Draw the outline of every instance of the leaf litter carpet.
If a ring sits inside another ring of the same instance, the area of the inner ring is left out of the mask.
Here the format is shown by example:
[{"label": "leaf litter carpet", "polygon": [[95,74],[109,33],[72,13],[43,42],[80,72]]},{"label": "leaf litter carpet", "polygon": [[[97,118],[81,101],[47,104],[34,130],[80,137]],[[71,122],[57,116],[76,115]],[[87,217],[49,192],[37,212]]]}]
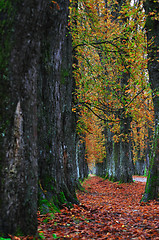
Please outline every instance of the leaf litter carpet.
[{"label": "leaf litter carpet", "polygon": [[39,216],[39,233],[42,234],[45,239],[70,239],[74,240],[79,239],[110,239],[137,239],[141,240],[148,239],[159,239],[159,206],[157,201],[151,201],[147,203],[140,203],[141,198],[145,188],[145,182],[135,182],[128,184],[120,184],[116,182],[114,183],[96,176],[93,176],[84,181],[83,186],[85,190],[84,192],[78,191],[77,195],[81,205],[74,205],[74,208],[70,209],[66,207],[59,213],[55,213],[54,217],[50,214]]}]

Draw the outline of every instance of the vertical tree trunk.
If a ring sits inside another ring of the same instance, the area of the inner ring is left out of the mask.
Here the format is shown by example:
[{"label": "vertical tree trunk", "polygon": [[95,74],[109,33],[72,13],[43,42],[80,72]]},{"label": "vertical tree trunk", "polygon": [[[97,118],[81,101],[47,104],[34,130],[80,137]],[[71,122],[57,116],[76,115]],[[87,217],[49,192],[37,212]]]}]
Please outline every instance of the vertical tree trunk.
[{"label": "vertical tree trunk", "polygon": [[83,182],[84,178],[86,178],[88,175],[88,167],[87,160],[85,154],[85,142],[81,142],[79,137],[77,134],[76,147],[76,160],[77,164],[76,164],[78,167],[78,179],[82,180]]},{"label": "vertical tree trunk", "polygon": [[149,77],[153,94],[154,109],[155,115],[155,134],[153,147],[150,162],[150,167],[146,186],[144,195],[142,199],[142,201],[147,201],[151,199],[159,199],[159,94],[158,96],[159,90],[159,36],[159,20],[157,14],[159,11],[159,3],[155,1],[151,0],[146,0],[144,4],[145,11],[147,15],[146,24],[146,29],[148,45],[148,65]]},{"label": "vertical tree trunk", "polygon": [[[128,72],[124,73],[124,71],[120,77],[119,75],[119,79],[121,88],[121,92],[120,96],[122,100],[122,105],[123,105],[120,111],[119,117],[120,121],[120,134],[121,136],[119,140],[119,143],[115,143],[113,140],[113,135],[109,129],[106,135],[107,140],[106,151],[106,170],[106,176],[112,180],[114,181],[127,182],[131,182],[132,180],[132,161],[130,151],[131,151],[130,146],[131,146],[130,135],[130,126],[131,118],[128,116],[126,116],[126,111],[125,107],[127,100],[126,88],[128,84],[129,74]],[[126,1],[121,1],[119,0],[117,4],[112,1],[111,5],[112,17],[113,15],[112,21],[118,21],[117,18],[120,14],[120,11],[122,6],[125,2]],[[127,19],[123,19],[123,24],[126,20]],[[107,5],[107,1],[105,1],[106,6]]]},{"label": "vertical tree trunk", "polygon": [[[71,39],[68,33],[67,26],[69,1],[60,0],[56,2],[43,0],[27,0],[12,3],[8,0],[2,12],[0,12],[4,25],[1,29],[4,37],[0,40],[2,44],[0,51],[7,61],[6,64],[1,63],[2,75],[0,89],[0,96],[2,100],[0,103],[0,118],[1,122],[0,131],[0,233],[5,234],[9,233],[18,234],[32,235],[36,233],[37,225],[37,182],[38,178],[37,163],[37,148],[38,146],[39,169],[39,192],[52,203],[52,208],[56,204],[61,204],[67,201],[77,203],[75,189],[77,177],[76,154],[76,121],[72,111],[72,70]],[[7,46],[6,52],[3,52],[3,46]],[[38,103],[37,100],[37,89],[38,91]],[[38,130],[37,127],[37,116],[38,118]],[[9,42],[13,43],[7,47]]]},{"label": "vertical tree trunk", "polygon": [[106,138],[107,139],[106,142],[106,177],[110,178],[111,176],[111,172],[112,172],[111,170],[111,166],[113,158],[112,154],[113,150],[113,137],[111,132],[110,129],[107,129]]},{"label": "vertical tree trunk", "polygon": [[[146,157],[146,149],[144,149],[144,156],[141,155],[141,151],[140,140],[138,140],[138,142],[137,141],[135,148],[136,146],[137,158],[135,162],[135,174],[138,175],[144,175],[145,170],[146,166],[145,155]],[[140,138],[140,129],[138,126],[137,131],[138,139]],[[146,142],[146,138],[144,141]],[[145,148],[147,147],[146,145]]]},{"label": "vertical tree trunk", "polygon": [[120,135],[121,133],[120,144],[120,158],[119,169],[120,167],[119,174],[119,181],[122,182],[132,182],[132,171],[133,167],[132,160],[130,156],[130,149],[131,151],[130,142],[130,136],[129,138],[130,132],[130,117],[126,117],[125,114],[125,112],[123,112],[122,119],[120,120],[121,128]]},{"label": "vertical tree trunk", "polygon": [[[8,56],[7,63],[2,72],[6,74],[1,79],[0,95],[2,96],[2,110],[1,114],[0,139],[0,234],[8,234],[6,233],[31,235],[36,233],[37,225],[37,178],[38,180],[37,168],[37,87],[38,67],[40,54],[40,24],[41,18],[40,5],[43,1],[31,0],[11,3],[6,7],[2,13],[5,18],[4,34],[6,38],[2,38],[2,46],[10,44],[6,52]],[[10,34],[10,39],[6,43],[7,35]],[[12,20],[11,24],[7,30],[8,23]]]},{"label": "vertical tree trunk", "polygon": [[39,163],[39,185],[42,191],[40,198],[42,202],[41,206],[43,202],[44,192],[47,200],[58,206],[67,201],[77,203],[75,191],[77,177],[76,154],[76,120],[72,112],[72,90],[73,86],[72,77],[72,57],[71,38],[68,32],[68,12],[69,0],[58,0],[55,4],[53,1],[48,8],[45,17],[45,30],[43,36],[41,66],[41,72],[38,83],[38,94],[39,104],[38,113],[39,117],[38,128],[38,134],[39,136],[38,141]]},{"label": "vertical tree trunk", "polygon": [[115,143],[113,140],[113,133],[109,130],[111,129],[107,129],[105,132],[106,138],[107,139],[106,144],[106,178],[108,178],[112,181],[119,181],[119,173],[120,167],[119,169],[120,152],[120,147],[119,143]]},{"label": "vertical tree trunk", "polygon": [[68,29],[66,32],[67,37],[65,41],[66,41],[64,45],[63,50],[61,74],[61,92],[62,120],[62,143],[64,151],[65,153],[65,150],[67,154],[66,158],[67,156],[66,168],[64,168],[65,178],[66,178],[67,186],[71,194],[76,198],[75,193],[76,186],[78,179],[77,172],[76,151],[76,116],[74,112],[72,112],[73,96],[73,90],[74,90],[72,74],[72,41],[71,34],[70,36]]},{"label": "vertical tree trunk", "polygon": [[[85,146],[84,137],[80,136],[80,134],[76,133],[76,158],[77,174],[78,178],[83,181],[85,177],[89,176],[88,175],[88,165],[87,160],[85,154]],[[72,19],[73,17],[73,23],[76,29],[76,31],[78,31],[77,28],[78,8],[78,0],[76,0],[72,2],[73,13]],[[75,69],[78,68],[78,61],[76,57],[77,52],[75,48],[72,53],[73,68],[73,72],[77,70]],[[73,103],[74,105],[76,101],[78,101],[75,94],[77,86],[76,85],[76,81],[73,75],[73,87],[72,91],[73,95]],[[73,113],[77,123],[79,117],[77,113]],[[82,138],[82,142],[81,140]]]}]

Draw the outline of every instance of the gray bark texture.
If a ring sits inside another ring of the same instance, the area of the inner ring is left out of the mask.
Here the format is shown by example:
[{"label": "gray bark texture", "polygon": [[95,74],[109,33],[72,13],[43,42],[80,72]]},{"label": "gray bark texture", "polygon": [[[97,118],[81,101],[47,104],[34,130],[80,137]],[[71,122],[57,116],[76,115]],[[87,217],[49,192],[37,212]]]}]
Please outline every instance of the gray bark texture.
[{"label": "gray bark texture", "polygon": [[131,142],[129,134],[130,130],[130,122],[129,118],[124,117],[124,118],[120,120],[121,128],[121,132],[123,135],[128,137],[126,139],[122,139],[122,137],[121,137],[119,142],[114,142],[113,139],[113,134],[110,130],[109,128],[105,128],[104,132],[106,141],[105,145],[106,149],[106,158],[102,160],[104,161],[101,163],[96,163],[96,174],[99,176],[104,176],[112,181],[129,182],[133,181],[132,180],[132,175],[134,171],[131,150]]},{"label": "gray bark texture", "polygon": [[123,117],[120,121],[120,132],[122,136],[121,135],[120,142],[120,153],[119,176],[119,181],[122,182],[132,182],[133,164],[131,154],[131,148],[130,131],[130,126],[131,118],[126,116],[125,115],[125,110],[124,108]]},{"label": "gray bark texture", "polygon": [[50,1],[44,0],[26,0],[20,1],[2,0],[4,4],[0,6],[4,6],[0,12],[0,18],[1,22],[0,29],[2,34],[0,50],[0,72],[1,76],[0,81],[0,143],[0,235],[7,236],[8,233],[14,234],[35,235],[37,228],[37,196],[39,196],[39,207],[47,205],[45,210],[49,211],[66,203],[78,203],[76,197],[75,190],[78,180],[77,165],[83,167],[80,161],[84,161],[83,154],[79,155],[77,164],[76,157],[77,144],[78,138],[76,132],[76,117],[72,111],[72,92],[74,89],[74,83],[72,77],[72,58],[71,37],[69,34],[67,26],[68,20],[68,12],[69,0]]},{"label": "gray bark texture", "polygon": [[111,180],[114,181],[119,181],[119,168],[120,152],[119,143],[115,143],[113,140],[113,134],[110,130],[109,128],[105,130],[105,135],[107,136],[106,147],[106,177]]},{"label": "gray bark texture", "polygon": [[1,103],[0,147],[0,233],[4,235],[8,233],[31,234],[35,234],[37,227],[37,180],[38,176],[37,161],[37,100],[36,96],[37,92],[37,85],[38,69],[40,54],[40,40],[39,36],[41,16],[40,6],[42,1],[32,0],[26,1],[15,1],[12,5],[10,1],[6,1],[1,12],[1,32],[2,36],[1,41],[3,47],[5,46],[4,50],[8,57],[5,59],[6,63],[1,69],[2,74],[0,88]]},{"label": "gray bark texture", "polygon": [[88,170],[89,172],[88,167],[87,160],[85,156],[85,142],[81,142],[79,137],[77,134],[76,147],[76,155],[77,169],[78,173],[76,174],[78,174],[78,178],[82,181],[87,177],[88,177]]},{"label": "gray bark texture", "polygon": [[[40,68],[40,75],[38,81],[38,129],[39,177],[39,181],[41,189],[45,190],[45,198],[59,206],[66,201],[77,203],[75,192],[76,184],[78,180],[77,176],[76,155],[76,119],[72,110],[72,92],[73,88],[72,71],[72,47],[71,36],[70,36],[67,28],[68,20],[68,11],[69,1],[58,0],[56,5],[52,4],[47,10],[45,21],[45,27],[42,39],[42,52]],[[63,195],[65,199],[61,199],[61,194]],[[41,195],[40,198],[44,195]]]},{"label": "gray bark texture", "polygon": [[[159,11],[159,3],[153,0],[146,0],[144,4],[145,11],[147,15],[146,23],[145,27],[146,27],[148,46],[148,63],[149,79],[151,84],[151,88],[153,92],[153,96],[152,94],[153,99],[155,116],[155,131],[154,142],[151,156],[150,163],[149,173],[145,190],[144,197],[143,195],[142,201],[147,201],[151,199],[159,199],[159,94],[158,96],[159,90],[159,19],[154,17]],[[154,13],[154,15],[153,16],[149,13]]]},{"label": "gray bark texture", "polygon": [[[146,138],[145,141],[145,145],[144,156],[141,156],[140,142],[138,142],[136,143],[137,159],[135,162],[134,166],[135,168],[135,175],[144,175],[146,167],[146,164],[145,157],[150,149],[148,149],[149,140],[150,140],[148,137],[148,141]],[[138,137],[140,137],[140,128],[138,127],[137,129]],[[147,145],[146,143],[147,142]]]}]

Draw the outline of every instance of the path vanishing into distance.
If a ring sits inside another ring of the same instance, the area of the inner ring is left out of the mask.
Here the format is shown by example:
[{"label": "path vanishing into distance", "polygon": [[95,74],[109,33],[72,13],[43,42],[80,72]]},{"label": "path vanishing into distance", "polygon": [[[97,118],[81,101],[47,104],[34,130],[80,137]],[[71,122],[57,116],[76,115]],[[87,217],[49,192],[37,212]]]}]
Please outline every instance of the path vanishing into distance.
[{"label": "path vanishing into distance", "polygon": [[148,177],[142,176],[138,176],[134,175],[133,178],[134,181],[137,182],[143,182],[144,183],[145,182],[146,184],[147,178]]},{"label": "path vanishing into distance", "polygon": [[95,239],[108,240],[116,239],[152,240],[159,240],[159,206],[157,201],[151,201],[148,203],[140,203],[145,187],[146,177],[133,176],[135,182],[128,184],[120,184],[117,182],[114,183],[96,176],[91,176],[83,182],[84,191],[78,191],[77,195],[80,202],[80,204],[76,205],[72,208],[64,207],[60,213],[54,213],[56,214],[49,213],[46,215],[39,215],[39,234],[43,236],[46,239],[68,239],[72,240],[83,239],[91,240]]}]

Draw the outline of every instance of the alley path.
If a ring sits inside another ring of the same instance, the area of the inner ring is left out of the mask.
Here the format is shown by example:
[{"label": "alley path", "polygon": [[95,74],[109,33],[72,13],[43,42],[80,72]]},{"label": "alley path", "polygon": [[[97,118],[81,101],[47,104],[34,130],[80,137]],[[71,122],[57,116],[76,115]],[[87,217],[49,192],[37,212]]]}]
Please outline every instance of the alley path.
[{"label": "alley path", "polygon": [[140,202],[146,184],[142,182],[135,182],[128,184],[123,184],[113,183],[96,176],[88,178],[83,184],[85,191],[81,192],[79,191],[77,195],[81,205],[74,205],[74,208],[70,209],[66,207],[54,215],[50,213],[46,215],[39,216],[39,233],[44,235],[45,239],[69,239],[75,240],[79,239],[83,240],[85,239],[89,240],[98,239],[102,240],[107,239],[109,240],[114,239],[119,239],[128,240],[132,239],[141,240],[159,240],[159,206],[157,202],[153,201],[146,204]]},{"label": "alley path", "polygon": [[143,182],[144,183],[145,182],[146,184],[147,178],[148,177],[142,176],[138,176],[134,175],[133,178],[134,181],[139,182]]}]

